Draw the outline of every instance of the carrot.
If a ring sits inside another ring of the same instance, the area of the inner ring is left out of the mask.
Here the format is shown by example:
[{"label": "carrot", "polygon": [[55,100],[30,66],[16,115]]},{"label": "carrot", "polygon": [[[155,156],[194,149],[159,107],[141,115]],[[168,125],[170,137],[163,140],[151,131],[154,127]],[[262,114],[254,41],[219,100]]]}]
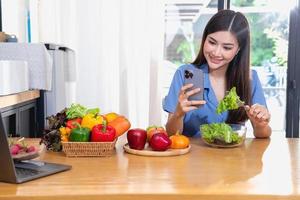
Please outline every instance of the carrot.
[{"label": "carrot", "polygon": [[127,118],[123,116],[118,116],[117,118],[107,124],[115,128],[116,132],[116,137],[118,137],[125,133],[131,126],[131,124]]}]

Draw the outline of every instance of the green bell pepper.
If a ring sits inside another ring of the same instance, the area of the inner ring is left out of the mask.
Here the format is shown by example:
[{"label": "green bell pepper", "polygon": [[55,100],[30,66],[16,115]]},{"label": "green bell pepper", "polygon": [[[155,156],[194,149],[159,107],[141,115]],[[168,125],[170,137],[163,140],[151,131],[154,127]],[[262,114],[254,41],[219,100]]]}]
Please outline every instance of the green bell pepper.
[{"label": "green bell pepper", "polygon": [[78,128],[75,128],[71,130],[71,134],[70,135],[69,140],[75,142],[87,142],[89,141],[90,133],[90,129],[88,128],[81,127],[79,124]]}]

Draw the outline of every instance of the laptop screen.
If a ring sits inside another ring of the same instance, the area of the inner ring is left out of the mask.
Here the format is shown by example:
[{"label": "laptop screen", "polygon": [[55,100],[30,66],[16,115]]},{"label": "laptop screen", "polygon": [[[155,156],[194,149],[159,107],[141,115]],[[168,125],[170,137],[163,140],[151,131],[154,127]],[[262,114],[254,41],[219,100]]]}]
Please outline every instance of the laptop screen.
[{"label": "laptop screen", "polygon": [[16,176],[14,164],[11,155],[7,138],[7,135],[4,126],[3,118],[0,112],[0,164],[1,162],[0,169],[0,181],[3,181],[16,182]]},{"label": "laptop screen", "polygon": [[12,183],[21,183],[50,175],[65,171],[70,170],[72,166],[63,164],[56,163],[52,163],[36,160],[26,160],[18,161],[14,162],[10,152],[9,146],[3,120],[1,113],[0,114],[0,164],[1,162],[0,169],[0,181]]}]

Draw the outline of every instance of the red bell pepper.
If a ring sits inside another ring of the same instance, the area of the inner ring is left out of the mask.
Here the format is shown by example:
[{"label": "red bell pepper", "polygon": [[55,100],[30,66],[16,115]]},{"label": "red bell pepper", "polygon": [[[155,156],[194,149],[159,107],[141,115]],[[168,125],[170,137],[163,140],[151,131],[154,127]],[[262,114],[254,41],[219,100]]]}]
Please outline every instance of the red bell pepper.
[{"label": "red bell pepper", "polygon": [[77,118],[69,120],[66,122],[66,127],[70,128],[71,129],[77,128],[77,126],[78,128],[77,123],[80,124],[81,124],[82,119],[80,118]]},{"label": "red bell pepper", "polygon": [[92,129],[91,137],[91,141],[94,142],[110,142],[114,141],[116,136],[116,132],[115,128],[107,124],[106,120],[103,120],[102,124],[95,125]]}]

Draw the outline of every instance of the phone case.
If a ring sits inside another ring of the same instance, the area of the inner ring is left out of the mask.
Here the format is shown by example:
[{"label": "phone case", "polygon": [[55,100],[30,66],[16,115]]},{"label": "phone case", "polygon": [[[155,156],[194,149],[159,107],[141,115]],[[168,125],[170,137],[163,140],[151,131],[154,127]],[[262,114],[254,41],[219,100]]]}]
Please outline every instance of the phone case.
[{"label": "phone case", "polygon": [[190,89],[188,90],[192,90],[196,88],[200,88],[201,89],[200,92],[197,93],[189,97],[188,100],[203,100],[204,82],[204,75],[202,70],[194,67],[190,69],[186,69],[184,72],[184,80],[185,85],[188,84],[192,83],[193,85],[194,86]]}]

